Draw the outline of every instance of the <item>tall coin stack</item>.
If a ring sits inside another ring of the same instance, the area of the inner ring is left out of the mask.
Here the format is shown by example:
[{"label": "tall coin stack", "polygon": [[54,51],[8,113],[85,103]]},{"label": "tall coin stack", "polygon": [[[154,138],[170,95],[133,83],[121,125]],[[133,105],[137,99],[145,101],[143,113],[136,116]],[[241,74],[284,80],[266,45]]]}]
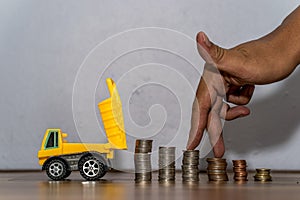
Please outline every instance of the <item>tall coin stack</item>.
[{"label": "tall coin stack", "polygon": [[182,178],[183,182],[195,182],[199,181],[199,150],[187,150],[183,152],[182,169]]},{"label": "tall coin stack", "polygon": [[234,180],[237,181],[247,181],[247,176],[248,174],[246,169],[247,165],[246,161],[244,160],[232,160],[233,164]]},{"label": "tall coin stack", "polygon": [[228,178],[226,170],[227,166],[227,164],[226,159],[218,158],[207,158],[208,165],[207,169],[207,173],[208,175],[209,181],[228,181]]},{"label": "tall coin stack", "polygon": [[154,141],[150,140],[136,140],[135,153],[134,157],[135,169],[135,181],[138,182],[147,182],[151,181],[152,177],[151,170],[152,172],[151,164],[151,160],[152,142]]},{"label": "tall coin stack", "polygon": [[168,182],[175,181],[175,172],[176,174],[175,165],[175,147],[159,147],[159,173],[158,177],[160,182]]},{"label": "tall coin stack", "polygon": [[256,169],[256,173],[254,177],[255,181],[262,181],[260,182],[272,181],[272,179],[271,174],[270,176],[271,169],[259,168],[261,169]]}]

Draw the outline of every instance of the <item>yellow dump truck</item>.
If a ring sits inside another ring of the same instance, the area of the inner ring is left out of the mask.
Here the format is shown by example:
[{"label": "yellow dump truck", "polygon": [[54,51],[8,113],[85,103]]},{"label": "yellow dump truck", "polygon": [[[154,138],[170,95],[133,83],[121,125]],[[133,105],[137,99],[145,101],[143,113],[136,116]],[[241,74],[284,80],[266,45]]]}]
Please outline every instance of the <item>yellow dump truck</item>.
[{"label": "yellow dump truck", "polygon": [[39,163],[46,172],[49,178],[53,180],[61,180],[66,178],[75,170],[79,170],[82,177],[88,180],[97,180],[105,175],[110,167],[110,162],[108,161],[114,157],[113,149],[127,149],[126,138],[124,127],[124,125],[121,100],[115,84],[110,77],[106,80],[110,96],[111,97],[97,104],[101,115],[108,141],[108,143],[104,144],[76,143],[68,143],[65,139],[68,135],[60,130],[62,129],[52,128],[46,130],[38,155]]}]

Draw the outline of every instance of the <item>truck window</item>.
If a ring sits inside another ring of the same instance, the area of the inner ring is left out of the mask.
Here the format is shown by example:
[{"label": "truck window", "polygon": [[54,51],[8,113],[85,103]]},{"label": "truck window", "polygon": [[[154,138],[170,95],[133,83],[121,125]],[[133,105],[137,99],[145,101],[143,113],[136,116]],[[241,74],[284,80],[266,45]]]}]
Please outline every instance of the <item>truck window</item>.
[{"label": "truck window", "polygon": [[52,131],[48,134],[48,136],[46,144],[45,149],[50,148],[57,148],[58,146],[58,132]]}]

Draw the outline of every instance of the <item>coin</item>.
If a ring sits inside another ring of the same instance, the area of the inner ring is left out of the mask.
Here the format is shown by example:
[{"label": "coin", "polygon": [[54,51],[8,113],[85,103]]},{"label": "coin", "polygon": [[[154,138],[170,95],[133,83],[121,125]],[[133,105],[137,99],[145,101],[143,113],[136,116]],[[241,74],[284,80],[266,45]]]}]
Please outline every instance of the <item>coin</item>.
[{"label": "coin", "polygon": [[182,168],[182,180],[185,182],[194,182],[199,181],[199,150],[185,150],[187,151],[183,151]]},{"label": "coin", "polygon": [[151,159],[152,143],[154,141],[150,140],[136,140],[135,152],[134,156],[135,172],[135,181],[138,182],[151,181],[152,177]]},{"label": "coin", "polygon": [[153,140],[136,140],[135,153],[148,153],[152,151],[152,144]]},{"label": "coin", "polygon": [[272,178],[270,174],[271,170],[270,169],[262,168],[258,168],[260,169],[256,169],[256,173],[257,172],[254,177],[255,181],[259,181],[263,182],[268,181],[272,181]]},{"label": "coin", "polygon": [[175,179],[176,174],[175,163],[175,154],[176,148],[174,147],[159,147],[159,159],[158,163],[159,165],[159,169],[158,180],[161,182],[174,181]]},{"label": "coin", "polygon": [[248,174],[246,169],[247,165],[246,160],[232,160],[233,165],[234,179],[236,181],[245,181],[249,180],[247,178]]},{"label": "coin", "polygon": [[226,159],[220,158],[207,158],[206,160],[208,164],[207,169],[207,173],[209,181],[228,181],[228,177],[226,169],[227,168],[227,164]]}]

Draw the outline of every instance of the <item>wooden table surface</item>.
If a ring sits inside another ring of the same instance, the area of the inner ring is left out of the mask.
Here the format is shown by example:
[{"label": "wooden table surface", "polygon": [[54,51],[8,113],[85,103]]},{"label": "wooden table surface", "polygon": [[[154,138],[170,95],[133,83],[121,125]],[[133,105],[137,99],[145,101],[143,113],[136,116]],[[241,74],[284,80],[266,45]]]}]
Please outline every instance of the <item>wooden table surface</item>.
[{"label": "wooden table surface", "polygon": [[153,179],[151,183],[138,184],[134,182],[134,174],[128,173],[124,173],[110,172],[105,175],[104,179],[96,182],[88,182],[82,179],[78,172],[73,172],[67,181],[50,181],[44,172],[0,172],[0,199],[6,200],[15,199],[33,199],[49,200],[62,199],[66,200],[71,199],[97,199],[102,200],[106,199],[113,200],[125,199],[132,200],[140,200],[153,199],[158,200],[162,199],[171,200],[182,199],[186,200],[191,199],[198,199],[216,200],[214,199],[231,200],[235,199],[244,200],[251,199],[260,200],[258,199],[287,200],[300,199],[300,173],[284,173],[282,172],[272,173],[273,181],[265,183],[257,182],[253,180],[253,173],[249,173],[248,182],[241,184],[232,181],[232,174],[228,173],[230,181],[226,183],[211,183],[207,181],[207,176],[204,172],[200,174],[200,182],[196,184],[186,184],[182,183],[180,171],[176,175],[176,182],[172,184],[162,184],[157,181],[157,173],[153,173]]}]

